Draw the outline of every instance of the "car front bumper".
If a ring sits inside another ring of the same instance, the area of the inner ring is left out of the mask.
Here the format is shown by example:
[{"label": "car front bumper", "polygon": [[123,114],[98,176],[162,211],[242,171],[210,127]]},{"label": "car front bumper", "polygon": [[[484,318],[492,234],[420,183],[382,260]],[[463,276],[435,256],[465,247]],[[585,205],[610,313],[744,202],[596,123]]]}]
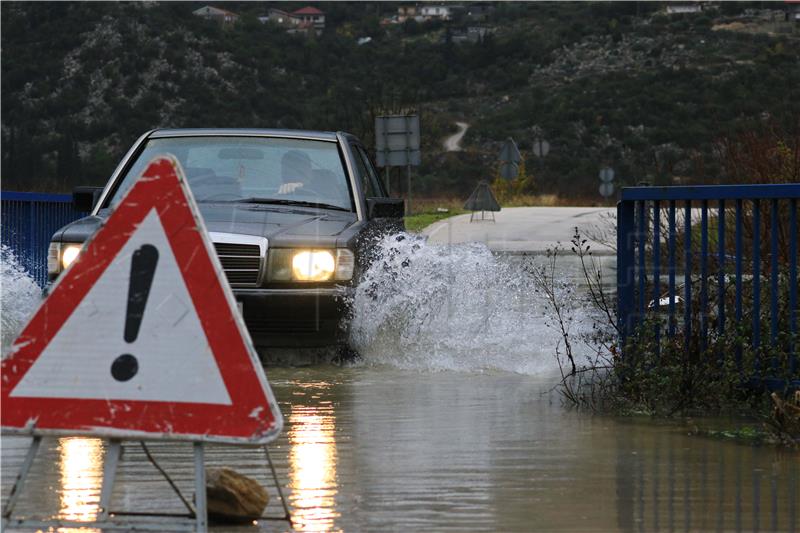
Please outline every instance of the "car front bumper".
[{"label": "car front bumper", "polygon": [[234,295],[241,306],[245,322],[254,344],[258,347],[313,347],[340,344],[346,341],[348,331],[346,318],[349,316],[352,287],[337,286],[332,288],[240,289],[233,289]]}]

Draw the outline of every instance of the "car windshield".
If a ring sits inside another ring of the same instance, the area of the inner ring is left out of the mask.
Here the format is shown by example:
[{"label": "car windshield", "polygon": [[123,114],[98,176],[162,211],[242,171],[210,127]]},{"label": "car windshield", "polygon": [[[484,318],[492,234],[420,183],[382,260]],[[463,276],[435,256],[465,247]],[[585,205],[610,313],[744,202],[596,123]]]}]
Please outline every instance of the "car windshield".
[{"label": "car windshield", "polygon": [[238,202],[326,207],[351,211],[353,205],[345,171],[336,142],[297,139],[260,137],[203,137],[151,138],[117,188],[107,206],[115,206],[154,157],[163,154],[172,154],[179,160],[197,203]]}]

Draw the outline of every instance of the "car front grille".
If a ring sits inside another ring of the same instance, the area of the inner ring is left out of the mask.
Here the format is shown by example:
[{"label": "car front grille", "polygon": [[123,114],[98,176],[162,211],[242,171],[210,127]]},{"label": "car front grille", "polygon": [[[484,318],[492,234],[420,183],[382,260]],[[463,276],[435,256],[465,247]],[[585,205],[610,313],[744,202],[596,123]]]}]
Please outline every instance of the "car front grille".
[{"label": "car front grille", "polygon": [[229,283],[233,287],[255,287],[259,284],[263,260],[259,245],[255,244],[221,243],[214,242],[214,246]]}]

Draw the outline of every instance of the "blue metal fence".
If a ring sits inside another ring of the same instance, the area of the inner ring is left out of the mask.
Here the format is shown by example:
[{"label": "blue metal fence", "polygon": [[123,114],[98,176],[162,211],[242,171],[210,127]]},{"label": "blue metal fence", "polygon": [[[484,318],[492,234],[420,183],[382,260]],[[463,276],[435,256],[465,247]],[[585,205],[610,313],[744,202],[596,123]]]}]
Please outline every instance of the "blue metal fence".
[{"label": "blue metal fence", "polygon": [[[770,345],[788,354],[788,375],[798,377],[798,227],[797,214],[800,184],[774,184],[770,185],[752,185],[624,188],[618,205],[617,268],[619,328],[623,343],[631,336],[639,333],[646,317],[651,317],[657,347],[663,334],[673,342],[682,316],[684,350],[705,352],[711,339],[733,334],[745,338],[755,356],[752,371],[757,377],[773,376],[779,373],[777,357],[764,361],[759,354],[765,353],[762,337],[768,337]],[[741,368],[744,345],[740,343],[732,355]],[[728,354],[718,354],[721,359]]]},{"label": "blue metal fence", "polygon": [[42,288],[47,283],[47,253],[50,240],[55,231],[66,224],[87,215],[73,210],[70,195],[15,192],[1,191],[0,196],[0,232],[2,236],[2,244],[10,249],[21,264]]}]

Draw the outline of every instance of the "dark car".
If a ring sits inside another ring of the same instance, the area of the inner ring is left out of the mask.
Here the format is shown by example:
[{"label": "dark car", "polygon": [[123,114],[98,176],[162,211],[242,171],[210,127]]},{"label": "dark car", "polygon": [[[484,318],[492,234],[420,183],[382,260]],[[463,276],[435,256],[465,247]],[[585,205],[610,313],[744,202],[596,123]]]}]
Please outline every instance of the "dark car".
[{"label": "dark car", "polygon": [[349,295],[361,272],[367,267],[376,240],[388,231],[402,231],[404,205],[401,199],[390,199],[361,141],[348,133],[274,130],[205,129],[152,130],[141,137],[126,154],[104,188],[80,187],[74,193],[75,208],[92,213],[54,233],[49,251],[48,272],[52,280],[79,254],[82,244],[99,228],[154,155],[172,153],[180,162],[256,347],[338,345],[346,340]]}]

